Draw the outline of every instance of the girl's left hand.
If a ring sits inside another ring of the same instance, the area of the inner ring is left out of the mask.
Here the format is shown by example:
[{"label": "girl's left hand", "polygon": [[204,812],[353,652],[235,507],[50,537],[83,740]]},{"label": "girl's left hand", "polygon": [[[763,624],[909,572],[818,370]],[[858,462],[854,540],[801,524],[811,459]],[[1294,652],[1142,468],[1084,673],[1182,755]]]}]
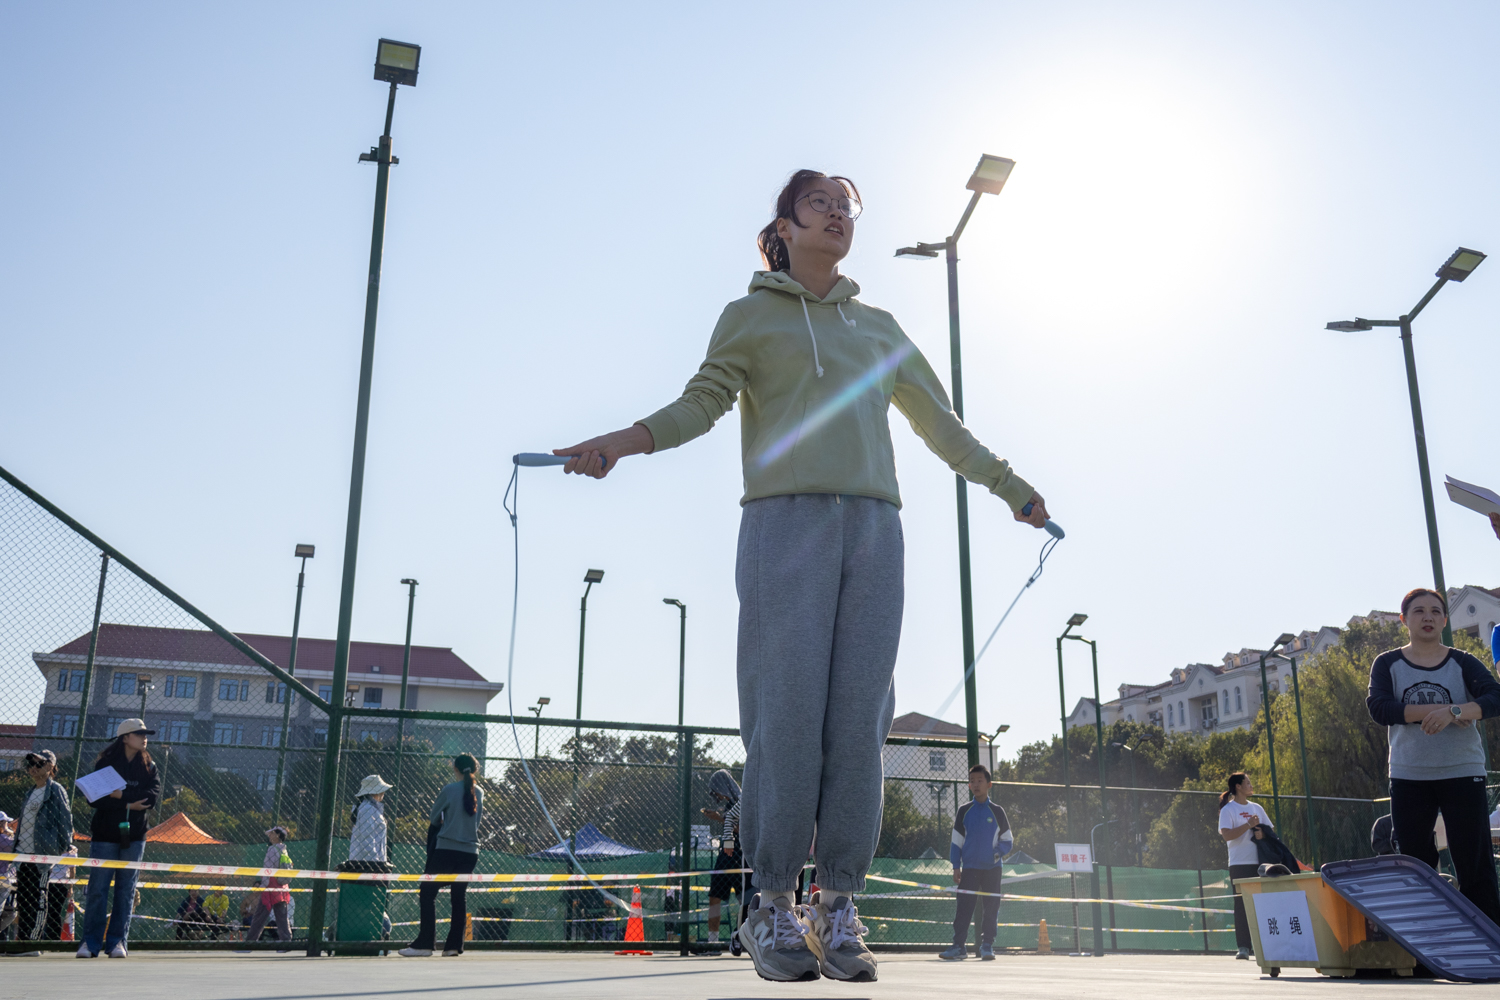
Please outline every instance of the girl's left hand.
[{"label": "girl's left hand", "polygon": [[1423,718],[1421,726],[1424,733],[1429,734],[1436,734],[1444,730],[1455,719],[1448,705],[1440,705]]},{"label": "girl's left hand", "polygon": [[136,801],[125,804],[127,811],[146,811],[149,807],[147,804],[141,801]]},{"label": "girl's left hand", "polygon": [[1021,522],[1030,524],[1037,528],[1043,528],[1049,518],[1043,498],[1034,492],[1030,500],[1032,507],[1030,515],[1022,514],[1019,510],[1014,513],[1014,519]]}]

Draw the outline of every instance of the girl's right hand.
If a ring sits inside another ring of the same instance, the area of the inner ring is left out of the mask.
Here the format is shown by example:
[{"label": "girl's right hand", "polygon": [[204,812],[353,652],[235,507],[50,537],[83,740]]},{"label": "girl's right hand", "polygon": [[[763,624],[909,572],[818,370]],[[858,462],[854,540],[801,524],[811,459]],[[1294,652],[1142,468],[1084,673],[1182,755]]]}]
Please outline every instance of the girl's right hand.
[{"label": "girl's right hand", "polygon": [[564,472],[602,479],[615,468],[619,459],[630,455],[648,453],[654,450],[655,443],[650,432],[644,425],[636,424],[628,428],[589,439],[569,447],[553,450],[554,455],[569,456],[570,460],[564,466]]}]

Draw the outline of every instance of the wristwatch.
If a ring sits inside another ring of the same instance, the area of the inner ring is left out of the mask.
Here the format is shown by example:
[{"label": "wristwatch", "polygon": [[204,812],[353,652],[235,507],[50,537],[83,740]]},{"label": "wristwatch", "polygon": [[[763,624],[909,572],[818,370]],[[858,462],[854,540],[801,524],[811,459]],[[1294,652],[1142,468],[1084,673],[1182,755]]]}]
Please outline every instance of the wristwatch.
[{"label": "wristwatch", "polygon": [[1461,718],[1462,710],[1461,706],[1455,704],[1450,706],[1451,713],[1455,719]]}]

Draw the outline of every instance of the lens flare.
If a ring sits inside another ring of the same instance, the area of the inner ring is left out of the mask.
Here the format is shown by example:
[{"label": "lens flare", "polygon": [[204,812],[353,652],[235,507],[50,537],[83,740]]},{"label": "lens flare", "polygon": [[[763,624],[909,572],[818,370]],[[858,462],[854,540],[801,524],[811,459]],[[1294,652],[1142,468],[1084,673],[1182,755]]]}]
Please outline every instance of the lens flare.
[{"label": "lens flare", "polygon": [[880,360],[862,375],[804,419],[800,425],[766,448],[756,460],[759,467],[764,468],[790,450],[802,434],[811,434],[854,402],[862,394],[898,367],[901,362],[915,350],[915,346],[908,342]]}]

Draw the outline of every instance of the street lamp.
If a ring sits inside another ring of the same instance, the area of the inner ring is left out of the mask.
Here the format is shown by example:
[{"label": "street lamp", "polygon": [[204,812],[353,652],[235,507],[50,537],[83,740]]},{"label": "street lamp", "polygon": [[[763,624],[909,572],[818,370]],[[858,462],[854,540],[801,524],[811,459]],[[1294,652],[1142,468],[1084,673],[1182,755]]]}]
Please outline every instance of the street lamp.
[{"label": "street lamp", "polygon": [[[1067,620],[1067,627],[1057,640],[1060,699],[1063,705],[1063,740],[1065,788],[1068,784],[1067,770],[1066,721],[1066,703],[1063,694],[1063,673],[1062,640],[1067,639],[1086,643],[1091,647],[1095,707],[1101,817],[1101,825],[1108,825],[1106,793],[1106,764],[1104,754],[1104,735],[1102,723],[1102,704],[1099,688],[1096,641],[1080,636],[1070,634],[1073,628],[1081,626],[1088,618],[1086,614],[1076,613]],[[1103,954],[1103,921],[1102,904],[1094,902],[1096,956]],[[1095,899],[1099,898],[1100,883],[1099,874],[1100,861],[1095,853],[1091,878],[1091,892]],[[1104,843],[1108,850],[1108,837]],[[1068,826],[1071,832],[1071,816]]]},{"label": "street lamp", "polygon": [[[399,706],[402,711],[406,710],[407,704],[415,591],[419,581],[412,578],[402,578],[399,583],[408,586],[408,612],[406,626],[401,683],[399,699]],[[404,717],[399,717],[398,722],[395,767],[395,789],[400,791],[404,744]]]},{"label": "street lamp", "polygon": [[[282,724],[278,745],[278,764],[273,802],[273,825],[280,823],[280,812],[285,773],[286,750],[289,740],[289,723],[293,692],[284,685],[277,685],[284,707]],[[294,546],[294,557],[301,560],[297,581],[293,624],[287,670],[288,675],[295,675],[295,671],[300,625],[300,616],[305,578],[306,560],[315,556],[314,544],[299,543]]]},{"label": "street lamp", "polygon": [[[1316,868],[1317,846],[1316,828],[1305,744],[1305,734],[1300,699],[1300,690],[1295,657],[1283,657],[1289,664],[1293,688],[1295,713],[1298,730],[1300,761],[1304,788],[1304,798],[1307,816],[1310,852]],[[1269,700],[1266,704],[1268,746],[1271,750],[1270,756],[1273,776],[1273,796],[1276,796],[1274,753],[1271,735]],[[1297,638],[1290,633],[1283,633],[1276,639],[1271,648],[1285,647]],[[1264,663],[1272,651],[1268,650],[1261,658],[1262,670],[1262,689],[1264,698],[1266,681]],[[1276,821],[1279,827],[1279,797],[1274,802],[1278,809]]]},{"label": "street lamp", "polygon": [[677,722],[679,727],[684,724],[685,672],[685,647],[686,605],[678,599],[672,598],[664,598],[662,603],[678,607],[680,611],[679,673],[679,709]]},{"label": "street lamp", "polygon": [[1292,641],[1295,637],[1289,633],[1282,633],[1259,658],[1263,704],[1266,718],[1266,733],[1269,763],[1272,778],[1273,808],[1275,815],[1275,825],[1278,831],[1282,829],[1279,807],[1279,788],[1274,749],[1274,734],[1266,666],[1267,658],[1273,654],[1276,649]]},{"label": "street lamp", "polygon": [[[583,685],[587,600],[593,584],[602,582],[604,571],[600,569],[588,569],[584,578],[586,588],[581,600],[580,611],[580,628],[576,707],[575,720],[581,720],[582,716],[581,708]],[[581,757],[581,726],[575,726],[575,735],[573,743],[573,761],[570,803],[570,821],[573,831],[570,835],[570,848],[576,852],[576,814],[580,757]]]},{"label": "street lamp", "polygon": [[535,728],[534,747],[533,759],[539,756],[539,719],[545,706],[549,705],[551,700],[550,697],[539,697],[536,705],[527,707],[529,710],[534,712],[538,721]]},{"label": "street lamp", "polygon": [[[380,38],[373,78],[390,84],[383,134],[368,154],[360,154],[360,162],[374,162],[377,167],[370,256],[368,270],[349,497],[340,600],[334,654],[332,689],[337,692],[347,681],[363,485],[385,221],[390,167],[399,161],[392,154],[391,128],[398,85],[415,86],[421,46]],[[313,887],[308,930],[308,958],[321,955],[326,908],[326,881],[316,880]],[[328,794],[319,810],[316,826],[315,867],[322,870],[330,868],[334,796]],[[336,702],[330,705],[330,720],[321,787],[333,790],[338,777],[340,750],[338,738],[340,707]]]},{"label": "street lamp", "polygon": [[992,775],[995,767],[995,757],[994,744],[999,735],[1008,731],[1012,727],[1008,724],[1001,724],[992,734],[988,734],[987,742],[989,749],[990,760],[989,765]]},{"label": "street lamp", "polygon": [[[963,420],[963,397],[957,275],[957,248],[959,239],[983,194],[999,194],[1015,165],[1014,160],[985,154],[981,158],[966,186],[973,194],[953,233],[939,243],[920,243],[896,250],[897,258],[936,258],[940,252],[946,257],[950,338],[951,384],[953,411],[959,419]],[[964,679],[966,710],[966,739],[970,766],[978,763],[977,694],[973,668],[975,657],[967,495],[967,480],[956,474],[956,498]]]},{"label": "street lamp", "polygon": [[1133,747],[1124,742],[1112,742],[1112,745],[1130,753],[1130,777],[1132,793],[1131,800],[1131,835],[1135,845],[1136,867],[1141,867],[1140,848],[1141,840],[1138,825],[1138,799],[1136,769],[1137,747]]},{"label": "street lamp", "polygon": [[[1441,595],[1446,595],[1439,540],[1412,341],[1412,322],[1446,283],[1464,281],[1486,257],[1484,253],[1459,247],[1436,272],[1437,281],[1409,312],[1394,320],[1369,320],[1358,317],[1351,321],[1337,321],[1326,324],[1326,330],[1346,332],[1365,332],[1377,327],[1399,327],[1405,363],[1432,568],[1434,575],[1434,589]],[[1445,644],[1452,645],[1451,628],[1446,624],[1441,638]]]},{"label": "street lamp", "polygon": [[1068,733],[1067,710],[1061,641],[1065,638],[1070,638],[1069,633],[1074,628],[1082,625],[1088,618],[1087,614],[1076,613],[1067,620],[1067,629],[1056,639],[1059,681],[1061,739],[1065,795],[1065,812],[1068,836],[1071,841],[1071,815],[1069,809],[1071,797],[1070,769],[1068,745]]},{"label": "street lamp", "polygon": [[137,674],[137,678],[138,691],[141,701],[140,717],[144,722],[145,716],[147,691],[154,690],[155,685],[151,683],[153,677],[149,674]]}]

